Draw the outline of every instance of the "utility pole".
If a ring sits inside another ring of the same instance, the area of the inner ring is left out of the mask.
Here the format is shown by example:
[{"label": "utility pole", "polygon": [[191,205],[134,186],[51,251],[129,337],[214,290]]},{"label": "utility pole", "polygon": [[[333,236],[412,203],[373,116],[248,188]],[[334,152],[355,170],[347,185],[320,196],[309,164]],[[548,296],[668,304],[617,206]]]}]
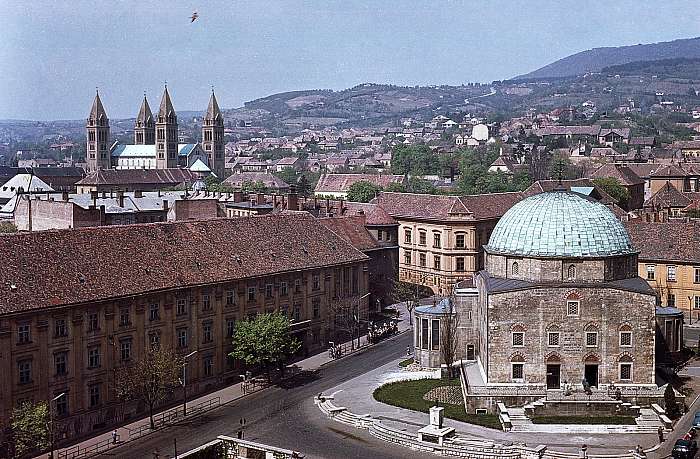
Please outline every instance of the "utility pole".
[{"label": "utility pole", "polygon": [[186,355],[183,359],[183,376],[182,380],[183,392],[183,417],[186,416],[187,393],[186,390],[186,372],[187,360],[196,353],[199,352],[196,350]]},{"label": "utility pole", "polygon": [[57,400],[66,395],[67,393],[63,392],[53,398],[49,403],[49,412],[50,446],[50,452],[49,457],[52,459],[54,458],[54,428],[53,409],[53,405]]}]

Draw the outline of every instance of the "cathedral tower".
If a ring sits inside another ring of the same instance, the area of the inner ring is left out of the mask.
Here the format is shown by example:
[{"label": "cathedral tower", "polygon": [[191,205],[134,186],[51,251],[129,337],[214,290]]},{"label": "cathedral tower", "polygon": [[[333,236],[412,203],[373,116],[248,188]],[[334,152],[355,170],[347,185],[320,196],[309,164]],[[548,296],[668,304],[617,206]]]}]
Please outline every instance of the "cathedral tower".
[{"label": "cathedral tower", "polygon": [[155,145],[155,122],[145,94],[144,95],[143,101],[135,123],[134,132],[134,144],[139,145]]},{"label": "cathedral tower", "polygon": [[156,123],[156,169],[174,168],[178,168],[178,130],[177,117],[171,101],[169,93],[166,84],[160,105]]},{"label": "cathedral tower", "polygon": [[223,179],[225,162],[224,155],[224,121],[213,90],[212,91],[208,107],[203,120],[202,129],[202,148],[208,157],[210,169],[221,179]]},{"label": "cathedral tower", "polygon": [[99,92],[97,91],[86,125],[87,135],[87,145],[86,158],[89,171],[94,171],[100,169],[107,169],[111,168],[110,147],[109,143],[110,133],[109,120],[106,113],[99,96]]}]

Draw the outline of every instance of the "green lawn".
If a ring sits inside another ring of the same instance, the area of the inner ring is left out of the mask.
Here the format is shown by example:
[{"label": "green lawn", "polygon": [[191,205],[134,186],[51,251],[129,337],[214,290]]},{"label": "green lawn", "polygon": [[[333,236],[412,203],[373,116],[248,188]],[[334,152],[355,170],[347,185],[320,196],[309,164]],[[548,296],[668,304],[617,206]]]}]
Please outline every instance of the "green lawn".
[{"label": "green lawn", "polygon": [[[433,388],[451,385],[457,386],[461,385],[459,379],[422,379],[424,380],[406,381],[390,383],[376,389],[373,394],[375,400],[391,405],[428,413],[430,408],[435,403],[423,399],[423,396]],[[447,418],[501,430],[501,425],[496,415],[487,414],[485,415],[467,414],[463,405],[441,404],[444,408],[444,414]]]},{"label": "green lawn", "polygon": [[414,362],[414,360],[413,358],[409,358],[400,362],[399,365],[401,367],[406,367],[410,365]]},{"label": "green lawn", "polygon": [[593,424],[616,425],[636,425],[635,418],[631,416],[536,416],[531,420],[535,424]]}]

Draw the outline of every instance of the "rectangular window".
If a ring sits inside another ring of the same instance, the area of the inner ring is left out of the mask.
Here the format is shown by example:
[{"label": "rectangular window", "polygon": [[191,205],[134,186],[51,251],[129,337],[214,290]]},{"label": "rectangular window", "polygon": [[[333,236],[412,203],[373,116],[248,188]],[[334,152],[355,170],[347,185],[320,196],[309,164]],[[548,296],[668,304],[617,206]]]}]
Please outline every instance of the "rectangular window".
[{"label": "rectangular window", "polygon": [[411,263],[411,252],[407,250],[405,250],[404,253],[404,262],[406,265],[410,265]]},{"label": "rectangular window", "polygon": [[18,368],[19,384],[29,384],[32,380],[32,360],[23,360],[18,362]]},{"label": "rectangular window", "polygon": [[597,340],[598,334],[597,332],[587,332],[585,333],[586,337],[586,346],[590,347],[594,347],[597,346],[598,342]]},{"label": "rectangular window", "polygon": [[285,296],[289,295],[288,294],[288,286],[287,282],[281,282],[280,287],[280,295]]},{"label": "rectangular window", "polygon": [[419,231],[419,245],[421,245],[425,246],[427,243],[427,233],[424,231]]},{"label": "rectangular window", "polygon": [[100,368],[100,350],[99,346],[93,346],[88,349],[88,368],[91,369]]},{"label": "rectangular window", "polygon": [[431,346],[432,350],[440,350],[440,320],[432,320],[432,324]]},{"label": "rectangular window", "polygon": [[405,237],[405,243],[410,244],[412,241],[412,237],[411,230],[409,229],[405,229],[404,233]]},{"label": "rectangular window", "polygon": [[31,329],[30,324],[20,324],[17,328],[18,340],[18,344],[25,344],[31,342],[31,335],[30,331]]},{"label": "rectangular window", "polygon": [[94,312],[92,312],[88,314],[88,330],[90,331],[94,331],[99,330],[99,318],[98,313]]},{"label": "rectangular window", "polygon": [[455,244],[456,248],[461,249],[465,248],[465,235],[463,234],[458,234],[456,235]]},{"label": "rectangular window", "polygon": [[312,277],[312,289],[315,290],[319,290],[320,288],[320,277],[318,274],[314,274]]},{"label": "rectangular window", "polygon": [[621,330],[619,339],[620,341],[620,346],[626,347],[630,347],[632,344],[632,332],[630,331],[622,331]]},{"label": "rectangular window", "polygon": [[211,302],[210,295],[208,294],[204,294],[202,297],[202,306],[204,311],[210,311],[211,309]]},{"label": "rectangular window", "polygon": [[425,267],[427,263],[426,258],[427,258],[425,253],[419,253],[419,266],[424,267]]},{"label": "rectangular window", "polygon": [[266,284],[265,289],[265,296],[268,300],[269,299],[273,298],[273,285],[271,284]]},{"label": "rectangular window", "polygon": [[647,279],[648,280],[654,280],[655,278],[655,265],[646,265]]},{"label": "rectangular window", "polygon": [[667,266],[667,280],[670,282],[675,282],[676,280],[676,266],[672,265],[668,265],[670,266]]},{"label": "rectangular window", "polygon": [[294,320],[296,321],[300,321],[301,319],[301,305],[299,304],[295,304],[294,307]]},{"label": "rectangular window", "polygon": [[313,318],[317,320],[320,316],[320,299],[318,298],[314,298],[312,302],[313,312]]},{"label": "rectangular window", "polygon": [[203,323],[203,330],[202,334],[203,342],[205,343],[209,343],[213,341],[213,332],[212,330],[213,326],[212,322],[208,321]]},{"label": "rectangular window", "polygon": [[176,330],[177,338],[178,347],[181,348],[186,348],[188,345],[188,337],[187,328],[181,328]]},{"label": "rectangular window", "polygon": [[549,332],[548,335],[548,346],[559,346],[559,342],[560,334],[559,332]]},{"label": "rectangular window", "polygon": [[101,401],[101,397],[100,384],[93,384],[88,387],[89,405],[90,408],[94,408],[100,405]]},{"label": "rectangular window", "polygon": [[226,304],[227,306],[231,306],[235,304],[235,295],[234,297],[235,292],[232,290],[228,290],[226,293]]},{"label": "rectangular window", "polygon": [[516,347],[520,347],[524,346],[524,332],[513,332],[512,335],[512,346]]},{"label": "rectangular window", "polygon": [[66,337],[68,334],[66,320],[62,318],[60,319],[55,319],[54,326],[54,337]]},{"label": "rectangular window", "polygon": [[301,279],[296,279],[295,282],[295,293],[300,293],[301,291]]},{"label": "rectangular window", "polygon": [[428,332],[429,328],[428,319],[421,319],[421,348],[424,349],[428,349]]},{"label": "rectangular window", "polygon": [[256,292],[256,288],[254,287],[248,287],[248,301],[255,301]]},{"label": "rectangular window", "polygon": [[440,270],[441,268],[441,258],[439,255],[435,255],[434,258],[434,269],[436,270]]},{"label": "rectangular window", "polygon": [[203,368],[204,376],[207,377],[211,377],[213,374],[213,356],[208,356],[203,359]]},{"label": "rectangular window", "polygon": [[149,342],[151,349],[155,349],[159,347],[160,345],[160,334],[156,332],[154,332],[149,334]]},{"label": "rectangular window", "polygon": [[382,241],[383,237],[383,232],[382,230],[378,230],[377,235],[377,239],[378,241]]},{"label": "rectangular window", "polygon": [[465,271],[465,261],[464,257],[457,257],[456,260],[456,271],[461,272]]},{"label": "rectangular window", "polygon": [[700,309],[700,296],[694,296],[694,309]]},{"label": "rectangular window", "polygon": [[55,399],[55,407],[57,416],[66,416],[68,413],[68,399],[66,393],[56,394],[61,396]]},{"label": "rectangular window", "polygon": [[699,267],[695,267],[694,270],[694,283],[700,283],[700,269]]},{"label": "rectangular window", "polygon": [[151,303],[149,307],[149,320],[152,321],[158,320],[160,319],[159,310],[159,304],[157,303]]},{"label": "rectangular window", "polygon": [[518,382],[523,381],[524,379],[524,364],[522,363],[512,363],[512,380]]},{"label": "rectangular window", "polygon": [[667,306],[670,307],[675,307],[675,294],[669,293],[667,297]]},{"label": "rectangular window", "polygon": [[578,316],[579,314],[579,301],[567,301],[567,315],[570,316]]},{"label": "rectangular window", "polygon": [[227,337],[231,338],[234,336],[235,330],[235,319],[231,318],[227,320]]},{"label": "rectangular window", "polygon": [[438,233],[434,233],[433,236],[433,247],[436,248],[441,248],[441,235]]},{"label": "rectangular window", "polygon": [[176,304],[176,316],[180,316],[188,314],[187,313],[187,300],[184,298],[178,298]]},{"label": "rectangular window", "polygon": [[128,307],[123,307],[121,308],[120,309],[120,320],[119,322],[120,326],[126,326],[130,325],[130,311]]},{"label": "rectangular window", "polygon": [[55,354],[54,353],[54,358],[55,376],[62,376],[67,374],[67,352],[60,352]]},{"label": "rectangular window", "polygon": [[120,340],[120,355],[121,361],[129,361],[131,358],[131,354],[132,342],[131,338],[129,338]]},{"label": "rectangular window", "polygon": [[632,378],[632,364],[630,363],[621,363],[620,366],[620,380],[627,381],[631,380]]}]

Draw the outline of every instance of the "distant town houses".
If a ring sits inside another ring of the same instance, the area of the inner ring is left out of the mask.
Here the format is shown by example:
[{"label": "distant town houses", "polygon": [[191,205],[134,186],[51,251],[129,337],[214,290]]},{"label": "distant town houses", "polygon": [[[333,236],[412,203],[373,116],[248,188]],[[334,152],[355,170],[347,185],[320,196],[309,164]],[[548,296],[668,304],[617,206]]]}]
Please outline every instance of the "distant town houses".
[{"label": "distant town houses", "polygon": [[350,187],[354,184],[361,181],[366,181],[382,188],[385,188],[393,183],[402,184],[406,181],[405,177],[401,175],[375,174],[339,174],[329,173],[321,176],[314,191],[315,196],[329,196],[335,198],[346,198]]}]

